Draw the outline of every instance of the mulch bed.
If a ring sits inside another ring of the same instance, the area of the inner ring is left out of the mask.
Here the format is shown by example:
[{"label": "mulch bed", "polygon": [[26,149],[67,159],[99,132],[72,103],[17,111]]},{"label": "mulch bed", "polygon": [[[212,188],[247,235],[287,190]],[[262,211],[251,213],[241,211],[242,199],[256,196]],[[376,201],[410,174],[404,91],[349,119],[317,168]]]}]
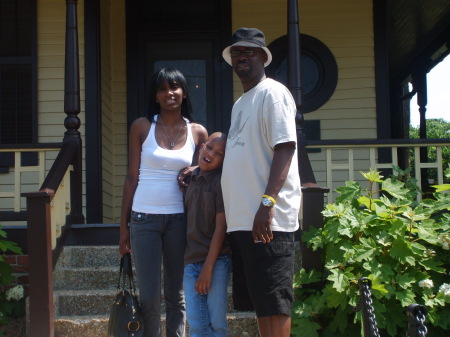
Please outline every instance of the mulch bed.
[{"label": "mulch bed", "polygon": [[0,328],[0,335],[1,337],[3,333],[3,336],[8,337],[26,337],[26,320],[24,316],[23,318],[11,319],[7,325]]}]

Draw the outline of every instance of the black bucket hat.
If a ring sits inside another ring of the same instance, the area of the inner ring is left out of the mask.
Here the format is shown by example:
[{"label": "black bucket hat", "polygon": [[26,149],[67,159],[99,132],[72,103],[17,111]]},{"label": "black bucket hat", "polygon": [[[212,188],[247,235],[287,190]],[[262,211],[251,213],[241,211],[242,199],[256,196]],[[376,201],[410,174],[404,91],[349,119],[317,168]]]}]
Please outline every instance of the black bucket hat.
[{"label": "black bucket hat", "polygon": [[231,58],[230,51],[231,47],[236,46],[242,46],[262,48],[268,56],[267,60],[264,65],[264,68],[268,66],[272,60],[272,55],[270,51],[266,46],[264,33],[259,30],[255,28],[239,28],[232,36],[232,44],[223,50],[222,55],[226,62],[231,65]]}]

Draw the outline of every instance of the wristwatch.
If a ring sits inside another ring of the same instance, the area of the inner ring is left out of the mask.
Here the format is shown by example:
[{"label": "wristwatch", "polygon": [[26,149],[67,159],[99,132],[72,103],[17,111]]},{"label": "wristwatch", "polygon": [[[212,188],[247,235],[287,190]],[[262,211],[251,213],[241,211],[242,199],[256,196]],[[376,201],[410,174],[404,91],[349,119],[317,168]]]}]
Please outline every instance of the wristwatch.
[{"label": "wristwatch", "polygon": [[276,203],[275,199],[270,196],[266,195],[263,195],[262,198],[261,202],[263,206],[268,207],[273,207]]}]

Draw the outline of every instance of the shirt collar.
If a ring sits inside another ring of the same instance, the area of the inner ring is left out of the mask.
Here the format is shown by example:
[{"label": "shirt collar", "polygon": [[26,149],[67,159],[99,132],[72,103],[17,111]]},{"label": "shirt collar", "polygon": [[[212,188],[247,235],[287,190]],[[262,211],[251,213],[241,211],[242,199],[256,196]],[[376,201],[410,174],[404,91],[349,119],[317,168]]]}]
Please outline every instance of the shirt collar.
[{"label": "shirt collar", "polygon": [[221,172],[221,168],[211,171],[207,171],[207,172],[200,176],[199,173],[200,173],[200,169],[198,166],[192,173],[192,180],[194,181],[197,179],[201,179],[202,177],[208,182],[210,182],[213,177],[217,175],[217,174]]}]

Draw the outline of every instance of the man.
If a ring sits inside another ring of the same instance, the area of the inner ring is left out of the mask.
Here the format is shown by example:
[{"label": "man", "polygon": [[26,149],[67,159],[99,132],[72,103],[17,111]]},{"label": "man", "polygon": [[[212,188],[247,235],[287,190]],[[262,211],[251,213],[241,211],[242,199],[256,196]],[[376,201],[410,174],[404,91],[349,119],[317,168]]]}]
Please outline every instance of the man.
[{"label": "man", "polygon": [[224,49],[222,56],[230,64],[242,83],[244,92],[233,106],[231,121],[223,167],[222,187],[227,226],[233,249],[233,297],[235,308],[242,311],[255,310],[261,337],[290,337],[290,315],[293,298],[294,246],[294,231],[298,229],[298,215],[301,199],[300,183],[297,162],[295,117],[296,105],[288,89],[280,83],[265,77],[265,67],[271,62],[272,56],[266,45],[264,34],[256,28],[240,28],[232,35],[232,45]]}]

